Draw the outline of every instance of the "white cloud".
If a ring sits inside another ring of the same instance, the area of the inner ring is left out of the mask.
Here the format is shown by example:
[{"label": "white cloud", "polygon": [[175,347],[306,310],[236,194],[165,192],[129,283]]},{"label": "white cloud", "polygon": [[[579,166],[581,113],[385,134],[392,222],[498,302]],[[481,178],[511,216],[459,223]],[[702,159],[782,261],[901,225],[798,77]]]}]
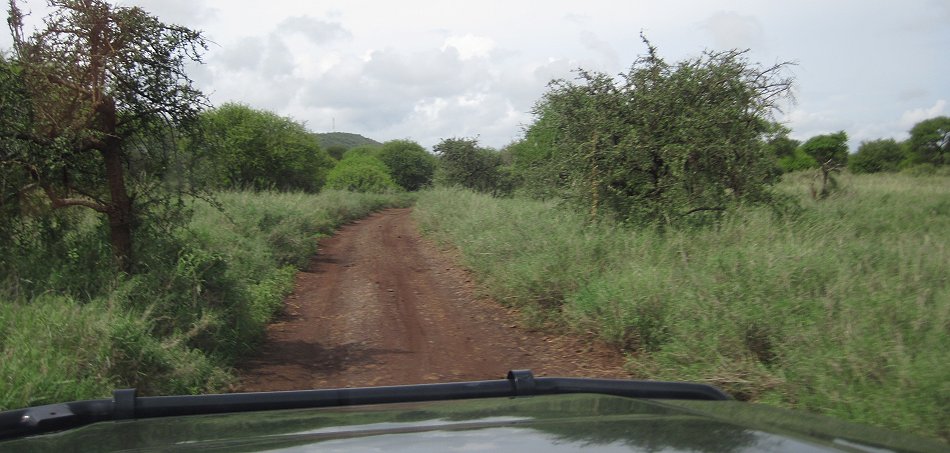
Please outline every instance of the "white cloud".
[{"label": "white cloud", "polygon": [[899,123],[902,128],[908,130],[918,122],[945,114],[947,105],[947,100],[941,99],[936,101],[933,106],[926,108],[920,108],[904,111],[902,115]]},{"label": "white cloud", "polygon": [[447,38],[441,49],[444,51],[449,47],[454,48],[458,53],[461,59],[482,58],[487,58],[495,47],[495,42],[490,38],[469,34],[461,36],[451,36]]},{"label": "white cloud", "polygon": [[834,132],[845,128],[841,119],[835,117],[834,113],[830,111],[809,111],[802,108],[796,108],[784,114],[779,120],[792,129],[792,137],[803,140],[815,135]]}]

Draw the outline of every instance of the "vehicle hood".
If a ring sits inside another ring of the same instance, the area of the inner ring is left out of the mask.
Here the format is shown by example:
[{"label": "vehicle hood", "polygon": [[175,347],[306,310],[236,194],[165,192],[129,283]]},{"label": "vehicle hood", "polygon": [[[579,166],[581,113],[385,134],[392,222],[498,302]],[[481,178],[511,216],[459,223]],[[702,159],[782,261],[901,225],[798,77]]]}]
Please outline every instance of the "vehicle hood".
[{"label": "vehicle hood", "polygon": [[562,395],[498,398],[255,412],[217,415],[200,415],[97,423],[77,429],[0,443],[0,450],[23,451],[163,451],[170,450],[231,451],[433,451],[543,451],[547,453],[566,451],[829,451],[946,451],[946,444],[807,414],[733,401],[660,401],[591,394]]}]

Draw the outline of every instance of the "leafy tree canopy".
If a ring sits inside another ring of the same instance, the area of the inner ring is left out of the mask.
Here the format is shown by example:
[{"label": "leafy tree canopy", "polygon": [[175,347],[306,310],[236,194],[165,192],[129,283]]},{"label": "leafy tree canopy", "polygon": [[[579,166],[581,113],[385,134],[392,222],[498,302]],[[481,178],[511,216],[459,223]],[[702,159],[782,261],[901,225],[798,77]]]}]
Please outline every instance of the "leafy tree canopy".
[{"label": "leafy tree canopy", "polygon": [[942,116],[918,122],[910,131],[910,137],[907,141],[908,150],[911,155],[913,164],[924,164],[943,165],[950,164],[950,117]]},{"label": "leafy tree canopy", "polygon": [[907,157],[902,146],[893,139],[881,139],[861,143],[856,153],[848,158],[848,168],[855,173],[871,173],[889,171],[897,171],[900,167],[900,165]]},{"label": "leafy tree canopy", "polygon": [[823,167],[839,167],[847,164],[848,154],[847,135],[843,130],[836,133],[814,136],[801,145],[801,149],[807,154],[813,158]]},{"label": "leafy tree canopy", "polygon": [[649,53],[635,62],[628,72],[617,78],[602,73],[580,70],[575,81],[555,80],[534,111],[539,120],[525,134],[533,143],[519,155],[531,155],[529,163],[516,163],[516,167],[532,167],[542,170],[526,176],[548,182],[563,197],[589,208],[593,217],[608,213],[624,220],[637,222],[666,221],[701,213],[723,211],[732,201],[763,202],[772,199],[768,186],[774,178],[774,158],[763,145],[777,101],[788,94],[792,80],[782,75],[786,64],[763,67],[749,63],[742,51],[709,52],[676,64],[667,63],[644,37]]},{"label": "leafy tree canopy", "polygon": [[847,134],[843,130],[836,133],[813,136],[798,148],[817,162],[821,179],[821,188],[812,188],[813,198],[820,199],[826,198],[837,187],[837,183],[832,174],[839,171],[847,164],[848,156]]},{"label": "leafy tree canopy", "polygon": [[52,12],[44,21],[44,26],[30,35],[24,28],[23,15],[16,2],[11,0],[8,19],[14,44],[11,61],[3,64],[4,103],[0,133],[0,168],[3,184],[2,198],[23,197],[36,192],[46,197],[53,208],[83,207],[95,210],[108,220],[113,253],[120,270],[132,271],[132,234],[144,214],[158,205],[167,205],[174,196],[159,183],[172,160],[174,135],[192,124],[206,101],[184,72],[187,61],[199,61],[206,44],[199,32],[163,23],[139,8],[114,6],[102,0],[50,0]]},{"label": "leafy tree canopy", "polygon": [[268,111],[254,109],[245,105],[230,103],[208,111],[202,115],[203,137],[191,146],[198,148],[211,161],[207,170],[209,180],[215,181],[215,185],[229,187],[248,187],[259,189],[301,190],[315,192],[322,188],[333,162],[329,155],[321,149],[317,140],[301,123]]},{"label": "leafy tree canopy", "polygon": [[333,158],[337,160],[341,160],[344,154],[347,150],[346,146],[338,145],[333,145],[326,147],[326,152]]},{"label": "leafy tree canopy", "polygon": [[431,184],[436,166],[436,158],[428,152],[419,144],[409,140],[393,140],[383,144],[379,150],[377,156],[388,168],[395,182],[406,190],[415,191]]},{"label": "leafy tree canopy", "polygon": [[451,138],[443,140],[434,147],[434,151],[439,157],[439,183],[447,185],[456,185],[477,191],[491,194],[497,196],[510,194],[513,188],[511,178],[506,172],[502,170],[503,162],[500,153],[492,149],[480,147],[477,140],[472,138]]}]

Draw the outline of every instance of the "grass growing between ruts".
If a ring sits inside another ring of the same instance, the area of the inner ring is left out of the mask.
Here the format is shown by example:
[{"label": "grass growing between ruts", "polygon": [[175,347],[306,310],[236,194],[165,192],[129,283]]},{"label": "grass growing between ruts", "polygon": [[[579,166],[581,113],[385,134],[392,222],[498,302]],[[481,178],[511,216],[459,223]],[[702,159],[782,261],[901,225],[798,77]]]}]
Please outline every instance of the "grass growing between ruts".
[{"label": "grass growing between ruts", "polygon": [[113,388],[136,387],[144,394],[174,394],[222,391],[231,379],[229,365],[252,346],[293,285],[295,270],[305,265],[316,250],[318,237],[331,234],[337,226],[387,206],[406,206],[410,200],[404,195],[372,195],[330,191],[319,194],[230,192],[217,194],[223,212],[199,201],[192,202],[194,214],[187,228],[160,235],[139,247],[143,270],[135,276],[118,278],[92,265],[108,265],[108,245],[97,221],[78,221],[85,227],[62,234],[52,229],[48,236],[58,236],[55,246],[41,247],[41,238],[11,238],[36,248],[9,248],[20,252],[3,256],[0,295],[0,410],[73,400],[108,396]]},{"label": "grass growing between ruts", "polygon": [[591,331],[631,352],[628,367],[635,377],[710,382],[743,399],[805,409],[855,421],[946,438],[950,419],[950,284],[950,178],[897,175],[843,176],[841,193],[820,203],[807,199],[807,176],[791,174],[779,189],[802,197],[802,213],[780,219],[765,209],[739,209],[714,228],[674,230],[628,229],[616,225],[587,223],[585,217],[545,203],[520,199],[497,199],[457,190],[437,190],[420,195],[415,212],[422,227],[438,239],[455,245],[491,295],[544,319],[583,331]]}]

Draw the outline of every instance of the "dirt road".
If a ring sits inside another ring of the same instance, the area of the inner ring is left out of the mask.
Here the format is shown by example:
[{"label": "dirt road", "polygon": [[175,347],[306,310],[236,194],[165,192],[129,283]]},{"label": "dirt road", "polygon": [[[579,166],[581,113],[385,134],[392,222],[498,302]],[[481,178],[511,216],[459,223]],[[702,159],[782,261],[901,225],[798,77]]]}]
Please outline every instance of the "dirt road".
[{"label": "dirt road", "polygon": [[590,340],[529,331],[517,325],[518,316],[492,301],[475,298],[471,278],[453,262],[452,258],[419,235],[408,209],[392,209],[343,227],[336,235],[321,242],[320,249],[307,270],[298,274],[294,293],[286,299],[284,313],[268,329],[267,338],[257,354],[239,367],[241,379],[237,391],[261,391],[405,384],[502,378],[509,369],[533,369],[536,375],[604,377],[627,377],[622,368],[623,358],[618,352]]}]

